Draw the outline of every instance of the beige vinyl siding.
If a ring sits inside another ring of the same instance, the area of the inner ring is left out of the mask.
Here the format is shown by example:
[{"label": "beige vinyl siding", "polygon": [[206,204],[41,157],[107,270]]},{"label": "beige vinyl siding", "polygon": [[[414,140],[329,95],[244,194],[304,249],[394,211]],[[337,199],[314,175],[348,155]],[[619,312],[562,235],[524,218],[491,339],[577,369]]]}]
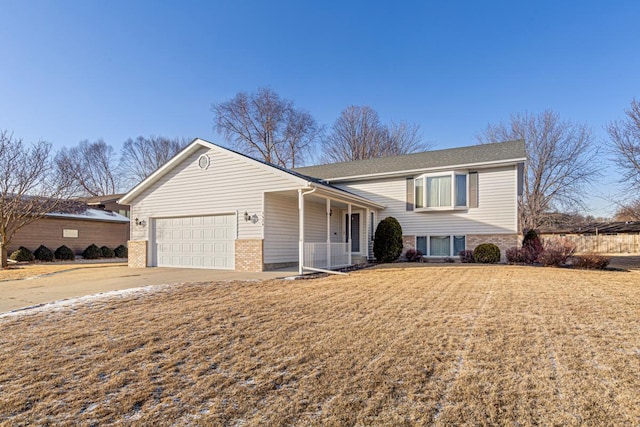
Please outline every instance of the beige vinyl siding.
[{"label": "beige vinyl siding", "polygon": [[[237,213],[237,239],[263,239],[263,192],[296,187],[296,183],[280,173],[276,170],[270,171],[250,160],[241,158],[232,154],[203,147],[191,155],[133,200],[131,218],[147,219],[157,217],[196,216],[203,215]],[[144,227],[135,226],[132,221],[131,240],[147,240],[152,233],[152,223]],[[209,169],[201,170],[196,162],[201,154],[207,154],[211,161]],[[257,223],[247,222],[242,218],[245,211],[251,215],[257,214],[260,219]]]},{"label": "beige vinyl siding", "polygon": [[273,193],[265,193],[265,219],[264,242],[264,260],[265,264],[276,263],[297,262],[299,245],[298,238],[298,204],[297,197],[290,197]]},{"label": "beige vinyl siding", "polygon": [[[298,202],[297,197],[292,197],[274,193],[265,193],[265,200],[264,263],[274,263],[297,262],[299,246],[298,235]],[[326,228],[326,202],[305,200],[305,242],[326,242],[327,235]],[[332,207],[333,213],[330,219],[330,227],[331,243],[344,242],[343,224],[345,211],[336,207]]]},{"label": "beige vinyl siding", "polygon": [[381,204],[388,206],[376,216],[376,223],[388,216],[394,216],[400,223],[405,235],[448,235],[517,233],[516,216],[516,181],[515,166],[478,170],[478,190],[479,206],[464,211],[418,212],[406,210],[406,181],[405,177],[346,183],[341,183],[337,186]]}]

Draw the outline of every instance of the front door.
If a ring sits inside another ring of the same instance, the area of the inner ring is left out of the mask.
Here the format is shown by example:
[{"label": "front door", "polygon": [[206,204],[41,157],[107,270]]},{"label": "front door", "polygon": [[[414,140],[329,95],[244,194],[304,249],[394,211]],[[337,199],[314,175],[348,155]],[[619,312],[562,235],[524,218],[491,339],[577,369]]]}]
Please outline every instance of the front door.
[{"label": "front door", "polygon": [[346,236],[350,236],[351,244],[351,252],[360,252],[360,213],[352,213],[350,220],[348,214],[345,215],[345,231],[346,229],[345,238],[346,243]]}]

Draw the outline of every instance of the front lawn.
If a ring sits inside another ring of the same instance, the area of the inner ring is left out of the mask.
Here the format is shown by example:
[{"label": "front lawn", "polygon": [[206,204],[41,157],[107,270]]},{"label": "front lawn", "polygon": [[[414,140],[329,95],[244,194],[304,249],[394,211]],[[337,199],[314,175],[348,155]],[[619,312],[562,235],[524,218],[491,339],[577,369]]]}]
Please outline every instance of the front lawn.
[{"label": "front lawn", "polygon": [[363,270],[346,277],[334,276],[316,280],[187,284],[160,288],[154,291],[98,298],[56,308],[0,317],[0,423],[15,424],[95,425],[140,423],[158,425],[456,425],[640,425],[640,273],[584,271],[531,267],[460,265]]}]

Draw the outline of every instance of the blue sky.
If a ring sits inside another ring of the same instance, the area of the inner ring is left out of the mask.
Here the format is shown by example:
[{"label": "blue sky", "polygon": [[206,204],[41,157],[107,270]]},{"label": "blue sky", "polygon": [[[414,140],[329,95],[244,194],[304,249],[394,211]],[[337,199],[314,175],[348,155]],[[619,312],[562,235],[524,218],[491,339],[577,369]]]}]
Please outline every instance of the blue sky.
[{"label": "blue sky", "polygon": [[[0,129],[8,129],[28,141],[45,139],[58,148],[77,144],[81,140],[103,138],[117,148],[129,137],[148,135],[195,137],[222,142],[212,129],[211,103],[229,99],[241,90],[251,91],[265,85],[312,113],[319,123],[330,126],[346,105],[371,105],[386,120],[405,120],[420,124],[424,138],[438,149],[475,144],[477,134],[489,123],[507,119],[512,112],[554,110],[563,118],[589,124],[600,142],[605,142],[604,123],[621,117],[633,98],[640,97],[640,1],[486,1],[346,2],[266,1],[74,1],[0,0]],[[611,214],[610,203],[599,196],[623,191],[609,164],[589,203],[594,214]]]}]

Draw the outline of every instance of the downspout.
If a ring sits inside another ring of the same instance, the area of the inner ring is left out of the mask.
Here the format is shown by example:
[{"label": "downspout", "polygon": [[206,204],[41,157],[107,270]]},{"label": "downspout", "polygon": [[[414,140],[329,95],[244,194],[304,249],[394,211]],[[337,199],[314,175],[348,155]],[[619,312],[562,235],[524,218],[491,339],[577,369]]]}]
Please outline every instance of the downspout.
[{"label": "downspout", "polygon": [[302,275],[304,268],[304,204],[304,196],[313,193],[317,190],[317,186],[308,191],[303,193],[303,189],[298,189],[299,216],[299,274]]}]

